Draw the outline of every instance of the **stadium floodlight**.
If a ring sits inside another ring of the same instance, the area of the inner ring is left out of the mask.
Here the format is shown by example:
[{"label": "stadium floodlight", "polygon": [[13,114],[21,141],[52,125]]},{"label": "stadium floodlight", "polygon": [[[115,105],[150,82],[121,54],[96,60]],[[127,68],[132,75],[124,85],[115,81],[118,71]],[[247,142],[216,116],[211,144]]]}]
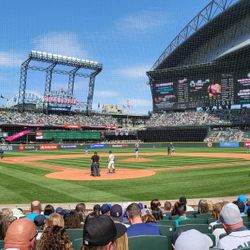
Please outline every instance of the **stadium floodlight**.
[{"label": "stadium floodlight", "polygon": [[100,70],[102,67],[102,65],[97,62],[84,59],[81,59],[76,57],[64,56],[62,55],[45,52],[38,51],[34,50],[32,50],[30,55],[34,61],[35,60],[37,59],[40,61],[46,61],[46,60],[54,62],[59,64],[61,63],[71,65],[73,64],[74,65],[76,64],[81,67],[86,67]]}]

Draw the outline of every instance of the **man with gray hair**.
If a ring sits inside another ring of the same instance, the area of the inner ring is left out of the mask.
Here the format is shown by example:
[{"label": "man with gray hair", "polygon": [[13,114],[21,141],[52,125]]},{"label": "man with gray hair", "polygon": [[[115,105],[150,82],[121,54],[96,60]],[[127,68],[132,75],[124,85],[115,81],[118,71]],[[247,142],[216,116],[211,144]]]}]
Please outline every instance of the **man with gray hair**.
[{"label": "man with gray hair", "polygon": [[226,236],[219,240],[218,244],[218,248],[220,248],[226,250],[230,250],[235,249],[239,247],[241,248],[244,247],[249,247],[250,245],[250,230],[249,230],[244,226],[242,218],[240,214],[239,208],[235,204],[231,203],[227,203],[222,209],[220,213],[220,219],[226,232],[227,232],[227,236]]}]

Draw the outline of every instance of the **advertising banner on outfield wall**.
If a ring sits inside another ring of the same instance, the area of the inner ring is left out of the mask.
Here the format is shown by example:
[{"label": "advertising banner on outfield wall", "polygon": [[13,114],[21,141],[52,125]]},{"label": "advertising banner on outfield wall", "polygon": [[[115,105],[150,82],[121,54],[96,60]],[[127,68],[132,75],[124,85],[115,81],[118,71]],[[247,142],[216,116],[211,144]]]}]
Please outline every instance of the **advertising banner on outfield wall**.
[{"label": "advertising banner on outfield wall", "polygon": [[219,145],[219,147],[225,148],[230,147],[228,148],[233,147],[240,147],[240,143],[238,142],[220,142]]},{"label": "advertising banner on outfield wall", "polygon": [[112,145],[112,148],[127,148],[128,146],[128,144],[116,144]]},{"label": "advertising banner on outfield wall", "polygon": [[106,144],[90,144],[89,147],[91,149],[102,149],[107,147]]},{"label": "advertising banner on outfield wall", "polygon": [[39,146],[29,145],[22,145],[18,147],[18,150],[22,151],[27,150],[38,150],[39,148]]},{"label": "advertising banner on outfield wall", "polygon": [[40,146],[40,150],[57,150],[58,149],[58,145],[56,144],[43,144],[41,145]]},{"label": "advertising banner on outfield wall", "polygon": [[59,145],[59,148],[62,149],[76,149],[79,147],[76,145]]},{"label": "advertising banner on outfield wall", "polygon": [[0,150],[5,151],[13,151],[14,149],[12,145],[0,145]]},{"label": "advertising banner on outfield wall", "polygon": [[244,142],[244,147],[248,147],[247,148],[250,146],[250,142]]}]

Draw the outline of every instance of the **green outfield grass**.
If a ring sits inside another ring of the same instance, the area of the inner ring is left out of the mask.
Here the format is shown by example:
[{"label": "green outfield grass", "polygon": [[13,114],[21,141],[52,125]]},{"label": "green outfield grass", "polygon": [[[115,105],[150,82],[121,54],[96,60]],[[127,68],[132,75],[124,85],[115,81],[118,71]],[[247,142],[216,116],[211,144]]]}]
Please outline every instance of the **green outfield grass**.
[{"label": "green outfield grass", "polygon": [[[250,163],[245,165],[238,165],[247,160],[241,159],[226,159],[218,158],[175,156],[171,157],[163,156],[143,156],[143,158],[150,158],[152,162],[136,163],[122,162],[122,159],[133,157],[134,156],[117,156],[116,168],[131,168],[136,169],[159,168],[166,168],[196,165],[218,164],[222,163],[235,164],[235,167],[230,166],[221,168],[217,167],[211,167],[208,169],[188,169],[176,171],[159,171],[154,176],[143,178],[122,180],[102,181],[68,181],[49,179],[43,175],[54,171],[53,170],[40,168],[19,164],[8,164],[0,161],[0,200],[1,204],[8,203],[28,203],[34,199],[38,199],[45,203],[86,201],[85,202],[125,201],[140,200],[150,200],[154,198],[165,199],[174,199],[184,195],[190,198],[211,197],[237,195],[240,193],[250,193],[250,188],[249,183]],[[71,159],[60,159],[44,160],[40,162],[61,166],[73,168],[89,168],[90,161],[89,158],[73,158]],[[64,151],[41,151],[19,152],[6,152],[4,157],[11,157],[43,155],[84,154],[83,150],[66,150]],[[247,149],[241,148],[231,148],[227,149],[215,148],[180,148],[176,147],[177,152],[183,153],[187,152],[234,153],[245,154]],[[155,149],[140,149],[140,153],[147,152],[166,152],[165,148]],[[127,152],[134,153],[134,149],[117,149],[112,152]],[[101,167],[105,169],[107,162],[107,157],[102,157]],[[97,151],[106,154],[108,150]],[[90,151],[90,157],[93,151]]]}]

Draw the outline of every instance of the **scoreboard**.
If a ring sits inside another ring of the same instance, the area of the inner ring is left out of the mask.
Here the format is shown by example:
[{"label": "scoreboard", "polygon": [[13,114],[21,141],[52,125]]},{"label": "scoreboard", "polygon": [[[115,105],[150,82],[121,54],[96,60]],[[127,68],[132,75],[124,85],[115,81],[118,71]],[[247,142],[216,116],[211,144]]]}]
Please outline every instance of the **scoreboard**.
[{"label": "scoreboard", "polygon": [[158,81],[153,83],[153,99],[154,111],[167,110],[180,110],[191,109],[199,107],[206,107],[219,105],[238,104],[246,104],[250,103],[250,69],[249,71],[233,73],[200,75],[193,76],[173,77],[165,81]]}]

